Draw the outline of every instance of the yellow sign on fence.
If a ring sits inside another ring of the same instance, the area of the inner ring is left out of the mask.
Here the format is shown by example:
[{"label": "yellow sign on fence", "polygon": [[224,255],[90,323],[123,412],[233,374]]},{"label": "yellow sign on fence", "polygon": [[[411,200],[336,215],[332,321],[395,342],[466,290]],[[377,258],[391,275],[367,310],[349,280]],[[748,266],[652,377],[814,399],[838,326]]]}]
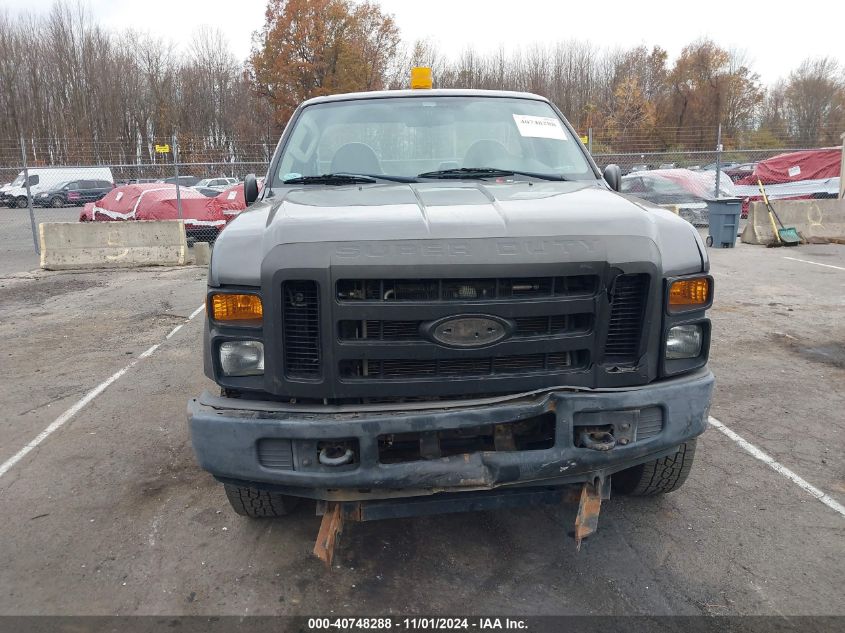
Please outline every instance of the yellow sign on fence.
[{"label": "yellow sign on fence", "polygon": [[166,144],[162,145],[155,145],[155,152],[161,154],[165,154],[170,152],[170,148],[169,144]]},{"label": "yellow sign on fence", "polygon": [[583,144],[588,144],[589,140],[589,137],[585,135],[582,135],[580,138]]}]

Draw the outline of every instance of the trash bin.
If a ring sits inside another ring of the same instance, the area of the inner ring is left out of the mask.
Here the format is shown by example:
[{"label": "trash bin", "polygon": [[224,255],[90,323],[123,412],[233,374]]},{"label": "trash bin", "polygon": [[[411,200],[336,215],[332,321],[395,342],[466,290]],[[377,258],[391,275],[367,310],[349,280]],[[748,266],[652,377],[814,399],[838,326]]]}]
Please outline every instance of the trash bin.
[{"label": "trash bin", "polygon": [[707,208],[709,216],[709,235],[706,240],[706,245],[721,248],[733,248],[736,241],[741,210],[741,198],[734,198],[724,197],[720,198],[707,200]]}]

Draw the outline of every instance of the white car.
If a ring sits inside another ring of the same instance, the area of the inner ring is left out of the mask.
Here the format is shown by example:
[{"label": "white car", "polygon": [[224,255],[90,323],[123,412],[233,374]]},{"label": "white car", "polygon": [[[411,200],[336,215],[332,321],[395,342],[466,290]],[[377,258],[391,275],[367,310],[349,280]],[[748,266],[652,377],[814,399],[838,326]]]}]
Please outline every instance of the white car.
[{"label": "white car", "polygon": [[221,192],[238,183],[238,179],[227,177],[220,177],[216,178],[208,178],[200,181],[193,187],[199,189],[205,188],[206,189],[213,189]]}]

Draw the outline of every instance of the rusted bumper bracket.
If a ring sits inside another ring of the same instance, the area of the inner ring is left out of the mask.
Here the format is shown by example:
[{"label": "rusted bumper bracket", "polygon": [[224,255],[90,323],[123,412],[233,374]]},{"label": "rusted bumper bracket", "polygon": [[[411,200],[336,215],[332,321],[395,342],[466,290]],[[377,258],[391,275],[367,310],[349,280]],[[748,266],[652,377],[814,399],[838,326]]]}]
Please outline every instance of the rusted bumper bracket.
[{"label": "rusted bumper bracket", "polygon": [[484,511],[569,502],[580,502],[575,532],[576,542],[579,549],[581,541],[596,530],[601,499],[609,499],[610,477],[607,478],[583,485],[580,489],[576,486],[502,489],[456,493],[443,493],[435,495],[398,499],[375,500],[360,502],[341,502],[317,501],[317,514],[323,517],[313,553],[327,565],[331,566],[335,548],[345,520],[360,522],[378,520],[475,511]]},{"label": "rusted bumper bracket", "polygon": [[575,532],[576,550],[580,551],[582,541],[597,530],[602,499],[610,499],[610,476],[603,479],[597,479],[592,482],[585,482],[582,486],[579,501],[579,507],[575,523]]}]

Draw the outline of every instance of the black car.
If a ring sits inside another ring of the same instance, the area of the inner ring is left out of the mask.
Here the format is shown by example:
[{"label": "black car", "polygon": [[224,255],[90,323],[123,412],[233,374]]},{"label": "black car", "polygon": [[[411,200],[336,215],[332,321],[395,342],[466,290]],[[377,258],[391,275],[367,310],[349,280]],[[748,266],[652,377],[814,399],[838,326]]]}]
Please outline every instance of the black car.
[{"label": "black car", "polygon": [[52,207],[56,208],[66,206],[80,206],[88,202],[93,202],[100,199],[114,188],[114,184],[105,180],[77,180],[59,184],[54,188],[36,195],[33,201],[37,206]]}]

